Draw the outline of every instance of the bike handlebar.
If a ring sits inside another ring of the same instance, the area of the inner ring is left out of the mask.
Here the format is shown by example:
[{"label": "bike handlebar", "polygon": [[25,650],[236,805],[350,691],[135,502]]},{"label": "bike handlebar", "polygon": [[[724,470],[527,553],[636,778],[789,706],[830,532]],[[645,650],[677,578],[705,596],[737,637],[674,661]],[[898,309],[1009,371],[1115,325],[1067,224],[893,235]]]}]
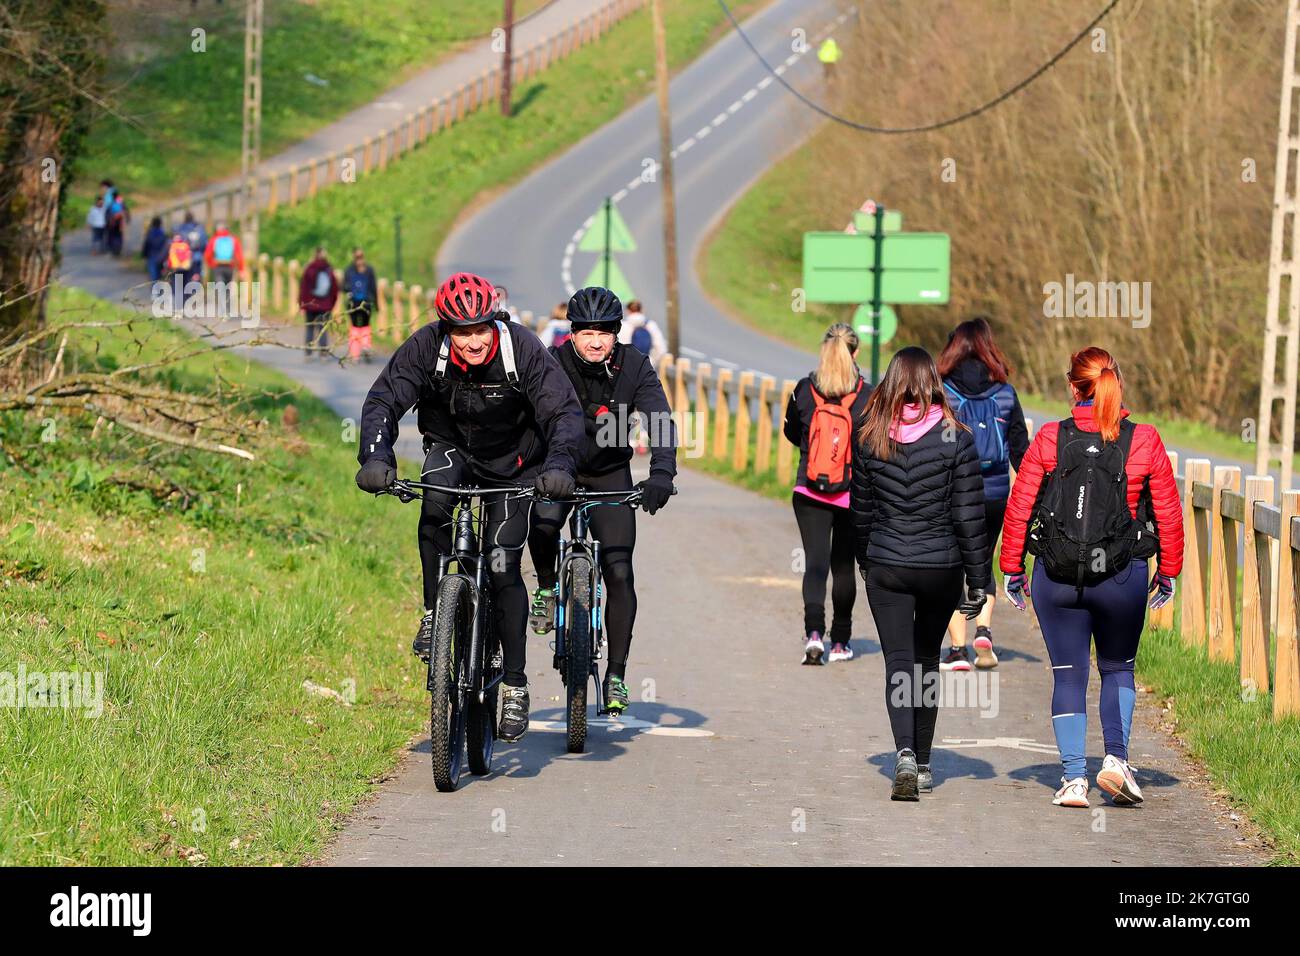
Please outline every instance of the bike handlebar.
[{"label": "bike handlebar", "polygon": [[[624,503],[635,504],[643,494],[640,488],[609,491],[590,491],[578,489],[573,496],[560,499],[539,498],[535,486],[480,487],[476,486],[445,486],[398,478],[386,489],[378,493],[392,495],[406,502],[424,497],[415,490],[445,494],[457,497],[479,497],[514,494],[520,497],[532,497],[552,503],[574,504],[599,503],[606,499],[622,498]],[[678,489],[674,485],[671,493],[676,496]]]}]

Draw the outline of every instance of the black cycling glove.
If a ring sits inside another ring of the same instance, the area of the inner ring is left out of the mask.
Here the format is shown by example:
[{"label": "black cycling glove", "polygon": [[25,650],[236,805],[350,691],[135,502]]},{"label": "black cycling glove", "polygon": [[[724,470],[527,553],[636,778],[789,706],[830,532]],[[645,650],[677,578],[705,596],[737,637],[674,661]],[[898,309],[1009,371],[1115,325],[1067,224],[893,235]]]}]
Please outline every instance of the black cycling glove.
[{"label": "black cycling glove", "polygon": [[555,469],[540,473],[536,478],[535,487],[539,495],[547,499],[559,499],[571,497],[576,489],[576,484],[574,476],[562,470]]},{"label": "black cycling glove", "polygon": [[958,605],[957,611],[963,614],[967,620],[975,619],[983,608],[987,600],[985,589],[972,587],[967,590],[967,598]]},{"label": "black cycling glove", "polygon": [[673,484],[671,478],[662,474],[652,473],[649,478],[641,482],[637,486],[642,493],[640,503],[642,509],[649,515],[653,515],[666,504],[673,492]]},{"label": "black cycling glove", "polygon": [[372,458],[361,467],[356,476],[356,483],[360,489],[369,493],[377,494],[386,490],[397,477],[396,469],[392,464],[382,458]]}]

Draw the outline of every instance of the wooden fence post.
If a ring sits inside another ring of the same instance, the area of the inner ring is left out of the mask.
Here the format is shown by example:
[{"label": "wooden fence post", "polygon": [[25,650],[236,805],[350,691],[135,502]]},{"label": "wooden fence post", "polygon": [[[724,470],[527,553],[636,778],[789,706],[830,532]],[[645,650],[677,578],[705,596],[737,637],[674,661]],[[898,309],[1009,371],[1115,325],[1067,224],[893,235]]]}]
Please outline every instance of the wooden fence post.
[{"label": "wooden fence post", "polygon": [[1210,529],[1210,558],[1211,562],[1209,616],[1209,655],[1212,660],[1235,661],[1235,620],[1234,595],[1236,584],[1238,538],[1235,521],[1223,515],[1224,492],[1240,492],[1241,480],[1241,468],[1233,466],[1218,466],[1214,468],[1212,504],[1209,517]]},{"label": "wooden fence post", "polygon": [[1274,719],[1300,714],[1300,649],[1297,645],[1297,602],[1300,597],[1297,588],[1297,564],[1292,532],[1293,522],[1300,513],[1300,490],[1287,490],[1282,493],[1280,534],[1278,594],[1278,619],[1276,637],[1276,654],[1274,698]]},{"label": "wooden fence post", "polygon": [[673,411],[684,418],[686,410],[682,408],[672,390],[671,385],[673,370],[675,359],[671,354],[665,354],[661,358],[657,369],[661,385]]},{"label": "wooden fence post", "polygon": [[730,428],[730,411],[726,388],[733,378],[733,370],[720,367],[717,373],[717,383],[716,398],[713,413],[713,423],[714,427],[712,453],[714,458],[725,461]]},{"label": "wooden fence post", "polygon": [[414,333],[421,325],[422,314],[421,307],[423,301],[423,287],[419,284],[413,284],[409,292],[409,300],[408,307],[409,311],[408,324],[410,333]]},{"label": "wooden fence post", "polygon": [[1207,635],[1206,619],[1207,607],[1206,580],[1206,565],[1208,546],[1208,523],[1203,519],[1201,510],[1194,507],[1194,485],[1198,483],[1209,484],[1212,463],[1207,459],[1190,459],[1185,462],[1184,508],[1185,555],[1181,607],[1181,631],[1185,642],[1197,646],[1204,646]]},{"label": "wooden fence post", "polygon": [[758,398],[758,414],[755,456],[755,472],[761,475],[767,474],[771,466],[771,448],[773,437],[773,411],[770,406],[775,385],[775,379],[769,376],[763,376],[760,383]]},{"label": "wooden fence post", "polygon": [[737,472],[744,472],[748,466],[749,441],[751,422],[751,414],[749,406],[749,394],[754,384],[755,374],[751,371],[745,371],[739,375],[737,393],[738,398],[732,466]]},{"label": "wooden fence post", "polygon": [[[776,456],[776,464],[777,478],[783,483],[790,483],[793,478],[793,446],[781,435],[778,440]],[[782,411],[787,407],[791,396],[797,384],[795,380],[785,379],[782,384],[779,407]]]},{"label": "wooden fence post", "polygon": [[[390,328],[389,317],[391,312],[386,303],[389,287],[389,280],[385,277],[379,277],[376,284],[377,294],[375,311],[381,326],[386,329]],[[393,326],[392,330],[394,334],[400,335],[400,331]]]},{"label": "wooden fence post", "polygon": [[396,280],[392,285],[392,299],[393,307],[392,324],[395,329],[402,329],[406,327],[405,319],[406,291],[405,283],[401,280]]},{"label": "wooden fence post", "polygon": [[1269,690],[1268,643],[1270,623],[1268,590],[1271,586],[1271,551],[1267,537],[1255,532],[1254,507],[1257,502],[1273,503],[1273,479],[1268,476],[1250,476],[1246,478],[1244,499],[1243,545],[1244,555],[1242,606],[1240,680],[1244,692],[1251,694],[1265,693]]},{"label": "wooden fence post", "polygon": [[[1152,628],[1172,629],[1174,625],[1174,602],[1170,601],[1163,607],[1157,610],[1150,611],[1148,616],[1149,624]],[[1171,467],[1172,473],[1177,476],[1178,470],[1178,452],[1167,452]],[[1151,569],[1152,578],[1158,571],[1158,563],[1153,562]],[[1185,581],[1178,586],[1185,587]]]},{"label": "wooden fence post", "polygon": [[283,315],[285,306],[285,264],[282,256],[275,256],[272,261],[272,308],[277,315]]},{"label": "wooden fence post", "polygon": [[678,357],[674,363],[674,407],[680,407],[684,413],[689,412],[690,408],[687,390],[687,377],[691,368],[691,363],[689,359]]},{"label": "wooden fence post", "polygon": [[[707,362],[700,362],[696,369],[693,411],[695,434],[707,436],[710,417],[707,389],[712,378],[713,370],[712,364]],[[702,450],[702,454],[707,457],[707,438],[706,447]]]}]

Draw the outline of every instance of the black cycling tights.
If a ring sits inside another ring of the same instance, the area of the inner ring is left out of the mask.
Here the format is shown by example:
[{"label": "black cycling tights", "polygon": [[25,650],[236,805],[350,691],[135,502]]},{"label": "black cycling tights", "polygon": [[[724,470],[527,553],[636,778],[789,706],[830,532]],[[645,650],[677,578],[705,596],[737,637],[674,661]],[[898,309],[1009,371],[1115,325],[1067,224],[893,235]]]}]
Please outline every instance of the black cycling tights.
[{"label": "black cycling tights", "polygon": [[[604,585],[604,618],[608,649],[608,673],[623,679],[629,652],[637,604],[634,583],[632,558],[635,541],[635,513],[629,505],[601,504],[588,510],[591,534],[601,545],[601,569]],[[539,504],[534,508],[533,529],[527,540],[540,587],[552,588],[556,586],[555,564],[559,548],[559,534],[572,506],[560,504]],[[633,486],[630,468],[626,467],[605,475],[578,477],[578,486],[593,491],[631,490]]]},{"label": "black cycling tights", "polygon": [[961,599],[964,576],[963,568],[908,568],[870,564],[866,577],[866,591],[885,659],[887,708],[897,750],[911,748],[920,764],[929,764],[938,708],[939,651],[947,624]]},{"label": "black cycling tights", "polygon": [[[521,556],[528,532],[531,501],[507,501],[498,497],[485,500],[485,536],[495,600],[497,630],[501,640],[505,674],[502,682],[512,686],[526,686],[526,637],[528,598],[520,569]],[[424,601],[426,609],[434,608],[438,584],[439,555],[450,552],[454,501],[450,496],[429,493],[423,500],[418,532],[424,583]],[[500,480],[478,475],[454,446],[436,442],[427,453],[421,480],[428,483],[449,485],[478,484],[491,487],[503,485]],[[505,484],[530,484],[531,478],[519,477]]]}]

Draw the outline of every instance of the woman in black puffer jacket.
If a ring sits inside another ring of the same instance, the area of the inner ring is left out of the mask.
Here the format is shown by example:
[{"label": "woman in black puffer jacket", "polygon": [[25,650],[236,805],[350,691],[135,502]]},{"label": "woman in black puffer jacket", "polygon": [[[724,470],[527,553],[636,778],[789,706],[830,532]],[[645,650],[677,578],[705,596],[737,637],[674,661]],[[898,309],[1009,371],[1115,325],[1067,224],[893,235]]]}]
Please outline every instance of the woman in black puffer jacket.
[{"label": "woman in black puffer jacket", "polygon": [[[897,751],[892,799],[913,800],[932,787],[930,754],[938,708],[940,647],[950,615],[958,609],[973,619],[985,601],[989,580],[989,547],[985,527],[983,479],[970,431],[956,420],[946,402],[940,376],[929,353],[915,346],[898,351],[867,403],[864,422],[855,442],[850,502],[858,560],[886,663],[886,700]],[[969,590],[962,602],[963,575]]]}]

